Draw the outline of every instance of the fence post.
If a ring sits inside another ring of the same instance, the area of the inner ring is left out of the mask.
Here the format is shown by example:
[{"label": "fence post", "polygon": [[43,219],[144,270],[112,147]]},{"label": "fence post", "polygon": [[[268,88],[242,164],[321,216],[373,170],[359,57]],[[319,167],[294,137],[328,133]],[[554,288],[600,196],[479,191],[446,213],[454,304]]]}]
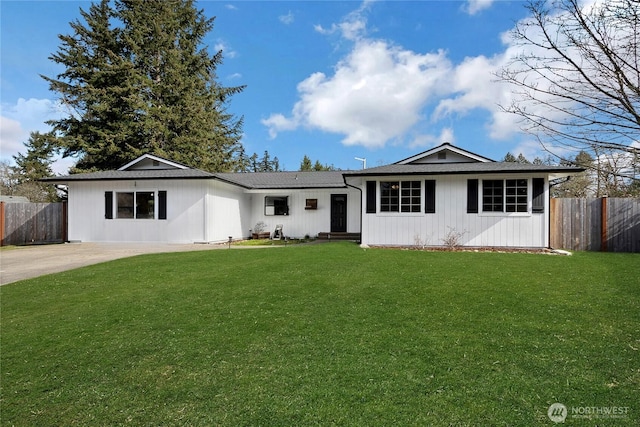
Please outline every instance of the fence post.
[{"label": "fence post", "polygon": [[607,224],[607,196],[601,197],[601,251],[606,252],[608,251],[607,243],[608,239],[607,232],[608,225]]},{"label": "fence post", "polygon": [[63,201],[62,204],[62,242],[65,243],[68,241],[68,208],[67,201]]},{"label": "fence post", "polygon": [[5,229],[5,202],[0,202],[0,246],[4,246],[4,242],[5,236],[4,237]]}]

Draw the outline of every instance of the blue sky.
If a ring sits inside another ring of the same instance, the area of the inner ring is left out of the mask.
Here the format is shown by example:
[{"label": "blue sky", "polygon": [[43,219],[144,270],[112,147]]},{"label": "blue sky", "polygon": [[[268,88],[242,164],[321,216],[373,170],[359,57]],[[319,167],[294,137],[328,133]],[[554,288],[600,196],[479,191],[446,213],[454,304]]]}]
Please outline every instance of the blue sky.
[{"label": "blue sky", "polygon": [[[495,81],[494,72],[518,52],[505,34],[527,15],[522,1],[441,1],[202,1],[196,4],[210,17],[216,16],[215,27],[205,41],[212,52],[223,49],[224,63],[218,70],[218,79],[224,86],[247,85],[245,91],[231,99],[230,111],[245,118],[243,142],[247,153],[270,151],[287,170],[297,170],[304,155],[342,169],[358,169],[362,164],[353,157],[366,158],[368,167],[395,162],[447,141],[490,158],[500,159],[509,151],[532,158],[542,153],[530,136],[520,133],[516,118],[500,111],[499,106],[511,102],[511,88]],[[62,70],[47,58],[59,48],[58,34],[70,34],[69,22],[79,18],[79,8],[88,9],[90,2],[62,1],[1,1],[1,23],[1,159],[6,160],[21,150],[31,131],[47,131],[44,121],[63,113],[56,97],[39,74],[54,76]],[[64,173],[71,160],[58,162],[54,170]]]}]

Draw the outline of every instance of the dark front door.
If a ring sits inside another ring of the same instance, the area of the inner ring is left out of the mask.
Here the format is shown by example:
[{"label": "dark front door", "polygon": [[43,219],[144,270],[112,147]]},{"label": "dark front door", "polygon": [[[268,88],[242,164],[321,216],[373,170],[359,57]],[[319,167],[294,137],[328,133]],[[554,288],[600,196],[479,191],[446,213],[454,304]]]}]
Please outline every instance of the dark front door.
[{"label": "dark front door", "polygon": [[347,232],[347,194],[331,194],[331,232]]}]

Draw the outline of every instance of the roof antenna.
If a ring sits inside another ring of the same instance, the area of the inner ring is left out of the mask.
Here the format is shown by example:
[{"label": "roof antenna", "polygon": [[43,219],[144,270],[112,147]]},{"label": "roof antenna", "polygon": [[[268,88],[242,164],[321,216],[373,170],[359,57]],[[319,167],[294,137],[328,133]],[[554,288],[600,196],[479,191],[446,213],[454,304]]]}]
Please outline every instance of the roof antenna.
[{"label": "roof antenna", "polygon": [[355,160],[361,161],[363,164],[362,169],[366,169],[366,158],[355,157]]}]

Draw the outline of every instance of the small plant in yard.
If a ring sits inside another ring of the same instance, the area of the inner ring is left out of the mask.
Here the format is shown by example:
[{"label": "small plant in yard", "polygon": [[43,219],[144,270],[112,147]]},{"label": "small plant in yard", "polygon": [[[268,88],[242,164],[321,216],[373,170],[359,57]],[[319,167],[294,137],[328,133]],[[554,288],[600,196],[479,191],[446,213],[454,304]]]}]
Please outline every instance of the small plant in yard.
[{"label": "small plant in yard", "polygon": [[429,243],[429,238],[427,238],[423,239],[417,232],[414,236],[414,246],[424,250]]},{"label": "small plant in yard", "polygon": [[259,233],[257,234],[264,232],[267,226],[263,221],[260,221],[255,224],[253,229],[253,233]]},{"label": "small plant in yard", "polygon": [[467,231],[457,231],[457,229],[446,226],[449,230],[445,237],[442,240],[443,244],[450,250],[455,250],[461,246],[461,241],[462,237]]},{"label": "small plant in yard", "polygon": [[267,226],[263,221],[260,221],[256,223],[252,232],[251,238],[254,239],[269,239],[270,237],[270,233],[264,230],[266,230]]}]

